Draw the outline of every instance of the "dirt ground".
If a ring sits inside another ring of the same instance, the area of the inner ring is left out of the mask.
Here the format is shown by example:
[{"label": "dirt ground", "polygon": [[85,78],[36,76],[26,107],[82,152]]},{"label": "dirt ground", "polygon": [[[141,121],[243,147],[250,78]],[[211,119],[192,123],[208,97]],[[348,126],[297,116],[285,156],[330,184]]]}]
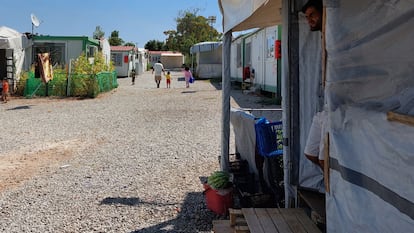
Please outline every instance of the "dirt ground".
[{"label": "dirt ground", "polygon": [[[97,142],[93,140],[87,142],[79,139],[63,141],[54,143],[40,144],[34,147],[24,147],[5,153],[0,153],[0,192],[18,186],[38,174],[52,170],[58,166],[62,166],[63,162],[75,156],[86,147],[96,146]],[[76,98],[55,99],[51,98],[40,98],[35,100],[37,103],[50,102],[77,101]],[[21,97],[12,97],[8,104],[12,103],[21,106],[27,106],[27,104],[33,102]],[[104,93],[97,98],[103,98],[110,93]]]},{"label": "dirt ground", "polygon": [[[62,142],[42,144],[36,147],[24,148],[19,148],[18,150],[10,151],[6,154],[0,154],[0,192],[21,185],[25,181],[39,174],[57,169],[57,166],[61,166],[64,161],[69,159],[78,154],[86,147],[96,146],[100,142],[94,141],[71,140]],[[256,104],[249,101],[243,100],[252,98],[244,98],[245,94],[237,92],[235,95],[238,101],[237,105],[241,107],[249,106]],[[43,99],[41,98],[35,101],[43,102],[58,101],[78,101],[74,98],[58,99]],[[23,98],[14,98],[12,97],[10,102],[18,103],[19,105],[24,106],[27,100]],[[108,95],[111,95],[111,92],[102,94],[97,98],[104,98]],[[66,167],[71,165],[62,165]]]},{"label": "dirt ground", "polygon": [[38,148],[20,148],[19,150],[13,151],[7,154],[2,154],[0,157],[0,191],[20,185],[21,183],[42,171],[46,171],[50,168],[55,167],[63,161],[70,158],[75,155],[75,150],[79,150],[79,145],[83,143],[77,140],[49,144],[46,146],[42,146]]}]

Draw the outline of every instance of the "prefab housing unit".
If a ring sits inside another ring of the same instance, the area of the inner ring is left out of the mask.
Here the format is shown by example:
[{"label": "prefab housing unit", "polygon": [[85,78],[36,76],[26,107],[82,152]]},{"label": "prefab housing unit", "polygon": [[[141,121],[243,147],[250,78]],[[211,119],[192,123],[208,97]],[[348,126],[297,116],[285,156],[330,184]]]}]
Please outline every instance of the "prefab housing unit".
[{"label": "prefab housing unit", "polygon": [[140,75],[141,74],[146,70],[147,58],[147,54],[145,49],[143,48],[138,48],[136,52],[135,67],[134,66],[136,74],[136,75]]},{"label": "prefab housing unit", "polygon": [[161,62],[163,65],[165,69],[172,69],[181,68],[184,62],[184,56],[182,55],[184,54],[172,52],[174,53],[166,52],[168,53],[161,53]]},{"label": "prefab housing unit", "polygon": [[161,61],[161,55],[162,51],[148,51],[148,63],[151,69],[153,66],[153,65],[159,61]]},{"label": "prefab housing unit", "polygon": [[[190,49],[190,53],[192,56],[193,68],[196,67],[193,71],[194,76],[198,78],[221,78],[222,74],[222,42],[203,42],[193,45]],[[195,59],[195,65],[193,64]]]},{"label": "prefab housing unit", "polygon": [[137,57],[138,51],[137,47],[131,46],[111,46],[111,59],[115,68],[118,77],[129,77],[131,74],[133,69],[135,69],[135,65]]},{"label": "prefab housing unit", "polygon": [[231,58],[230,69],[232,80],[238,82],[243,82],[243,72],[245,67],[249,67],[250,71],[254,70],[254,74],[253,85],[263,91],[274,93],[280,96],[281,85],[280,66],[280,58],[277,54],[277,41],[280,41],[281,33],[281,26],[275,25],[277,26],[271,26],[253,31],[239,36],[234,39],[231,44]]},{"label": "prefab housing unit", "polygon": [[184,56],[182,53],[169,51],[148,51],[148,63],[150,67],[151,67],[160,60],[165,69],[172,69],[181,68],[184,62]]},{"label": "prefab housing unit", "polygon": [[50,53],[51,64],[56,67],[64,68],[67,63],[68,65],[71,59],[77,59],[83,52],[89,57],[93,57],[100,49],[100,41],[90,38],[83,36],[33,36],[33,45],[31,49],[26,50],[26,56],[30,57],[30,64],[26,64],[25,68],[29,69],[31,64],[33,64],[36,59],[36,55],[39,53]]}]

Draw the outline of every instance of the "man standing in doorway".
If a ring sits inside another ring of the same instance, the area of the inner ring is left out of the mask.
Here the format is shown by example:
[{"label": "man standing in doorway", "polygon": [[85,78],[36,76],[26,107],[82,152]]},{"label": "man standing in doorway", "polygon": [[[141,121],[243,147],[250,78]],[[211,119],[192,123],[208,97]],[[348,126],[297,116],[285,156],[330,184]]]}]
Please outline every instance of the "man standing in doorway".
[{"label": "man standing in doorway", "polygon": [[[316,114],[313,118],[310,130],[307,141],[305,147],[304,153],[307,158],[315,164],[321,167],[322,171],[324,168],[324,142],[326,131],[327,115],[325,111],[321,111]],[[302,13],[304,13],[310,29],[310,31],[314,31],[314,32],[322,30],[322,21],[323,7],[322,0],[309,0],[301,9]]]},{"label": "man standing in doorway", "polygon": [[153,68],[152,73],[154,74],[155,71],[155,76],[154,76],[156,84],[157,84],[157,88],[161,87],[160,86],[161,79],[161,75],[163,72],[165,76],[165,71],[163,66],[161,62],[161,61],[157,60],[159,61],[153,65]]},{"label": "man standing in doorway", "polygon": [[322,29],[322,13],[323,9],[322,0],[310,0],[303,6],[301,11],[304,13],[309,26],[311,31],[321,31]]}]

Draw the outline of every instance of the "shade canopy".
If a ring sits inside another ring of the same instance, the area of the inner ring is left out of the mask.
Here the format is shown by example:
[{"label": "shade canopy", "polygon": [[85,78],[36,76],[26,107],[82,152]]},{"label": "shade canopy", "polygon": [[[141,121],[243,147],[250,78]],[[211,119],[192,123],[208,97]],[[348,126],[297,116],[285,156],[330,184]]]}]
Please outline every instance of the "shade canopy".
[{"label": "shade canopy", "polygon": [[225,33],[231,30],[234,31],[242,31],[254,28],[262,28],[275,25],[280,25],[282,22],[281,8],[282,8],[282,0],[218,0],[221,12],[223,16],[223,32]]}]

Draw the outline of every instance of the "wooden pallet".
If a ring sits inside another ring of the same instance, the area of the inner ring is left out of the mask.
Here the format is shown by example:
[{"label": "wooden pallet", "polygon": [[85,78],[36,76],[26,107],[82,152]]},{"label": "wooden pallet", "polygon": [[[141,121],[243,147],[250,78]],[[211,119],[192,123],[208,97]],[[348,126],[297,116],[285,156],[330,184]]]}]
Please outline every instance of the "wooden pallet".
[{"label": "wooden pallet", "polygon": [[305,213],[303,209],[297,208],[290,209],[268,208],[243,208],[241,209],[229,209],[230,220],[217,220],[213,221],[213,229],[215,233],[270,233],[274,232],[283,233],[291,233],[302,232],[317,233],[321,232]]},{"label": "wooden pallet", "polygon": [[320,224],[326,224],[326,218],[325,214],[326,210],[325,199],[325,194],[319,193],[315,191],[300,189],[298,192],[299,199],[298,201],[299,207],[306,207],[310,208],[311,212],[311,218],[315,223]]}]

